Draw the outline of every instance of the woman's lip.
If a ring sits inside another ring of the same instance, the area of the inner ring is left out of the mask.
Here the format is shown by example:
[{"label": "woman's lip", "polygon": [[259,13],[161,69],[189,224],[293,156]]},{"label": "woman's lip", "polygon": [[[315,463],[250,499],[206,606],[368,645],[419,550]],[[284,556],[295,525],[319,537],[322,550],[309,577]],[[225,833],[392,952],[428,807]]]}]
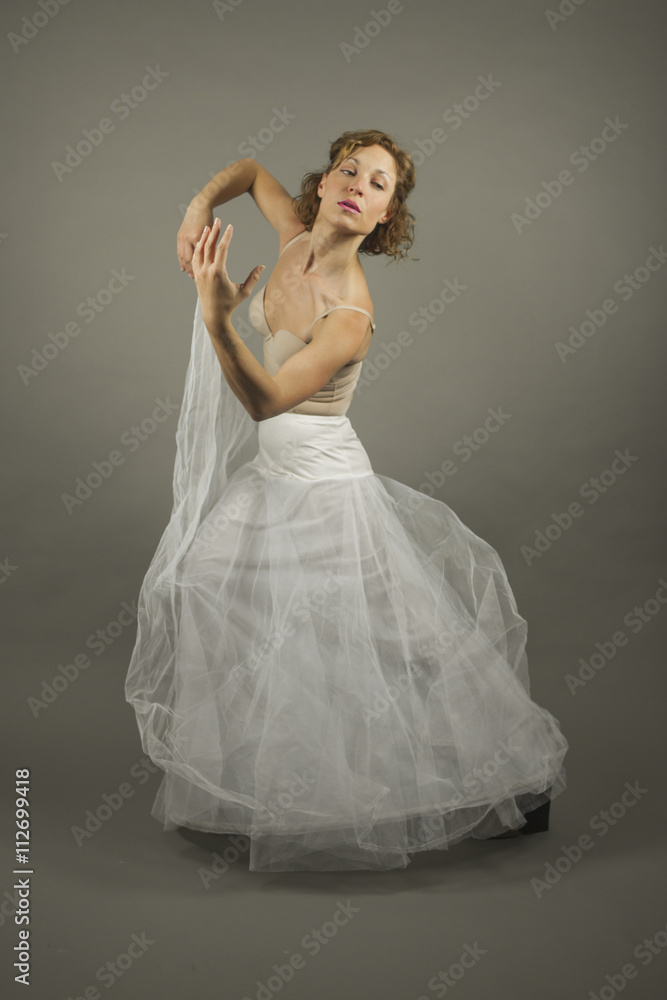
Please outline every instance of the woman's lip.
[{"label": "woman's lip", "polygon": [[344,202],[340,201],[338,204],[343,207],[349,209],[347,210],[352,211],[356,213],[356,214],[360,214],[360,213],[359,209],[356,209],[349,206]]}]

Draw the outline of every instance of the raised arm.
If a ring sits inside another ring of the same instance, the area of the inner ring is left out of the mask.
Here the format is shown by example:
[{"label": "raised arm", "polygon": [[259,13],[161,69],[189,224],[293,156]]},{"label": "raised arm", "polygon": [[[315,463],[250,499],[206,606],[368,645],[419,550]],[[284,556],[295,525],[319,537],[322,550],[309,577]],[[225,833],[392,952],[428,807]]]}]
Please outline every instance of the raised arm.
[{"label": "raised arm", "polygon": [[195,247],[201,236],[205,226],[212,226],[214,218],[213,209],[217,206],[233,199],[249,190],[255,178],[257,165],[251,158],[244,158],[234,162],[216,175],[190,202],[177,236],[177,253],[181,270],[189,274],[194,279],[192,268],[192,258]]},{"label": "raised arm", "polygon": [[291,194],[267,170],[253,159],[248,157],[235,161],[215,176],[191,201],[177,236],[177,253],[181,269],[194,278],[192,270],[192,254],[205,226],[212,226],[214,208],[246,192],[250,194],[264,216],[280,237],[280,248],[305,228],[293,211]]}]

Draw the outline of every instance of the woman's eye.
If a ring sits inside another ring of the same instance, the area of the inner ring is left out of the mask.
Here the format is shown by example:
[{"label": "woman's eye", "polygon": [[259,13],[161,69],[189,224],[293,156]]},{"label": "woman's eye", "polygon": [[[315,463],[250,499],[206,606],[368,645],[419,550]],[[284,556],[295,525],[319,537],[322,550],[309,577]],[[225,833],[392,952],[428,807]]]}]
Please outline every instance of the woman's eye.
[{"label": "woman's eye", "polygon": [[[346,168],[342,168],[342,172],[351,174],[354,172]],[[382,190],[384,190],[383,186],[378,182],[373,182]]]}]

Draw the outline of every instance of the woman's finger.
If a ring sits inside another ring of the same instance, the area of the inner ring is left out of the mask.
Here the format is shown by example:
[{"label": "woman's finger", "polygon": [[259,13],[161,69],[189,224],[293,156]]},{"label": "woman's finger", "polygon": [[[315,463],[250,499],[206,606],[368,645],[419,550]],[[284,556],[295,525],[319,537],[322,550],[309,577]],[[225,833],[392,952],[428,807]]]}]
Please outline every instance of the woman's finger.
[{"label": "woman's finger", "polygon": [[203,246],[203,242],[206,236],[208,227],[205,227],[201,235],[199,241],[195,245],[193,249],[192,264],[194,267],[195,261],[198,265],[201,261],[201,257]]},{"label": "woman's finger", "polygon": [[231,240],[233,227],[230,224],[225,230],[216,249],[220,253],[216,255],[216,263],[221,264],[224,270],[226,268],[226,254]]},{"label": "woman's finger", "polygon": [[219,231],[219,219],[216,218],[209,232],[205,247],[205,258],[207,262],[211,264],[214,262],[216,246],[216,242]]}]

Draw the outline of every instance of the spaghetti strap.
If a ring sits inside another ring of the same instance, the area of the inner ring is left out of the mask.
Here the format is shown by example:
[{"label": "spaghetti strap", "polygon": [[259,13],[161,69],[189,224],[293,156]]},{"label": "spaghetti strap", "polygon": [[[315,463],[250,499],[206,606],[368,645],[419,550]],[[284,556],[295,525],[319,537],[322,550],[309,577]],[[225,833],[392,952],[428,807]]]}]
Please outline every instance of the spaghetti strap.
[{"label": "spaghetti strap", "polygon": [[294,242],[306,233],[308,233],[308,230],[304,230],[298,234],[289,241],[285,246],[279,255],[280,257],[288,247]]},{"label": "spaghetti strap", "polygon": [[[306,336],[309,334],[316,322],[335,309],[350,309],[361,312],[367,316],[371,324],[373,333],[376,326],[369,312],[363,308],[350,305],[337,305],[324,312],[315,318],[306,332]],[[289,240],[279,256],[293,243],[305,234],[310,231],[306,229]]]},{"label": "spaghetti strap", "polygon": [[325,316],[330,312],[336,309],[349,309],[361,312],[368,317],[372,327],[373,333],[376,327],[376,326],[369,312],[363,308],[350,305],[345,305],[341,304],[330,308],[315,318],[306,332],[308,335],[317,321]]}]

